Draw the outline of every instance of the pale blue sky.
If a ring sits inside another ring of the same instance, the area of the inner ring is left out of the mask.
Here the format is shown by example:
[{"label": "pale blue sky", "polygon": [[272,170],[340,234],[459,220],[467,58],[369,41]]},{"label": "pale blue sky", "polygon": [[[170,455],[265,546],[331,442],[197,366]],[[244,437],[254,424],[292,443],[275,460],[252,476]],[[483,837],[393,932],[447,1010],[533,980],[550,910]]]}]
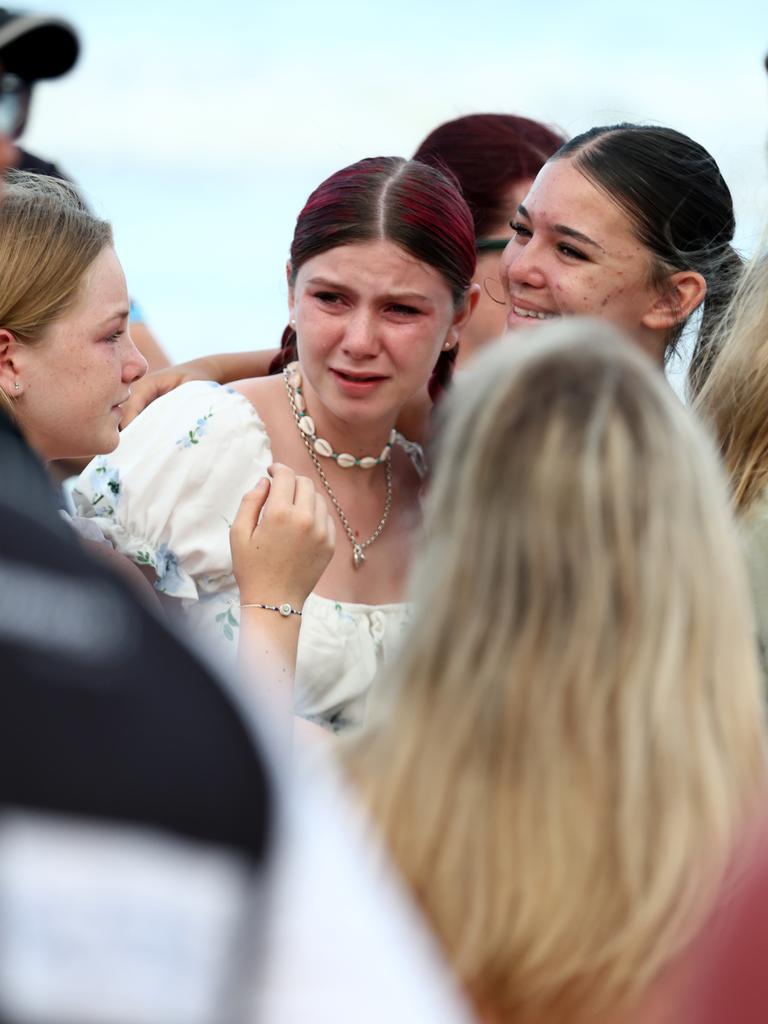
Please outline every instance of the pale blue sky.
[{"label": "pale blue sky", "polygon": [[161,0],[109,3],[98,0],[54,0],[25,6],[68,16],[80,29],[84,46],[81,63],[66,79],[39,87],[33,119],[23,142],[31,149],[56,160],[76,177],[98,210],[113,221],[129,284],[173,358],[182,359],[207,350],[275,345],[285,324],[283,267],[295,217],[309,191],[329,172],[360,157],[382,153],[409,155],[428,131],[445,119],[480,110],[516,112],[554,123],[570,135],[598,123],[629,119],[667,123],[694,136],[714,153],[735,195],[742,247],[751,248],[768,212],[765,140],[768,135],[768,78],[761,67],[768,40],[764,0],[737,0],[726,5],[654,0],[631,8],[597,0],[469,4],[452,0],[367,4],[359,0],[268,0],[222,4]]}]

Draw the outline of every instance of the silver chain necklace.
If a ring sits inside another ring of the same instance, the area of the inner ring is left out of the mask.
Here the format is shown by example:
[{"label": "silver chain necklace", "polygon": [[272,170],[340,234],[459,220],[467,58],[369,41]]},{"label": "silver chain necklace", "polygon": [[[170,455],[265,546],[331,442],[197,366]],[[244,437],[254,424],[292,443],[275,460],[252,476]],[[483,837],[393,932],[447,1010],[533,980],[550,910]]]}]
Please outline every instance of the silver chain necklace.
[{"label": "silver chain necklace", "polygon": [[299,426],[301,416],[296,404],[294,392],[288,378],[288,372],[284,368],[283,377],[291,409],[301,437],[316,470],[336,512],[353,550],[353,564],[355,569],[361,568],[365,561],[364,551],[378,539],[385,528],[392,507],[392,476],[391,459],[387,459],[385,463],[386,487],[386,497],[382,516],[376,528],[370,537],[363,542],[359,542],[350,525],[348,518],[341,507],[309,438]]}]

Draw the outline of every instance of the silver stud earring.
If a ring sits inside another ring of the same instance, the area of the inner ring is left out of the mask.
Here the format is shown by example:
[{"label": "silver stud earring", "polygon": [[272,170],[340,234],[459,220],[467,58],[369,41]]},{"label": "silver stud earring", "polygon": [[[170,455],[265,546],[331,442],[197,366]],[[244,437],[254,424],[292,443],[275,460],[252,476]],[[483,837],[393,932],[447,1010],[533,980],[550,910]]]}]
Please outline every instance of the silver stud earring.
[{"label": "silver stud earring", "polygon": [[15,381],[14,383],[14,387],[15,391],[19,391],[20,389],[20,385],[18,381]]},{"label": "silver stud earring", "polygon": [[295,318],[291,318],[290,322],[290,326],[295,329],[296,325],[296,321]]}]

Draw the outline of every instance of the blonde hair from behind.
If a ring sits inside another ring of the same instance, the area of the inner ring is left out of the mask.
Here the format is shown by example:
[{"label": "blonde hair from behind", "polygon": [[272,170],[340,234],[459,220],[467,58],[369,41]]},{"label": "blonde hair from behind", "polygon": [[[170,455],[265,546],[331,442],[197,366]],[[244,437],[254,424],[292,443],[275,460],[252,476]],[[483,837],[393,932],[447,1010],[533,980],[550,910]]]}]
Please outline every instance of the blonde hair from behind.
[{"label": "blonde hair from behind", "polygon": [[[0,200],[0,326],[13,334],[19,342],[30,345],[40,341],[46,327],[63,315],[76,300],[82,280],[95,259],[113,241],[110,225],[89,212],[73,186],[57,179],[18,171],[8,171]],[[9,412],[13,413],[13,400],[0,387],[0,400]]]},{"label": "blonde hair from behind", "polygon": [[467,992],[496,1020],[577,1022],[633,1004],[700,926],[736,835],[764,787],[762,712],[750,604],[721,474],[706,439],[649,361],[605,323],[568,319],[492,346],[461,375],[443,416],[439,460],[427,506],[425,547],[412,577],[415,616],[401,655],[380,687],[382,706],[368,731],[345,751],[346,767]]},{"label": "blonde hair from behind", "polygon": [[745,271],[712,345],[712,356],[692,372],[689,383],[694,408],[712,428],[729,476],[734,506],[738,515],[746,514],[768,485],[768,243],[764,243],[760,256],[753,258]]}]

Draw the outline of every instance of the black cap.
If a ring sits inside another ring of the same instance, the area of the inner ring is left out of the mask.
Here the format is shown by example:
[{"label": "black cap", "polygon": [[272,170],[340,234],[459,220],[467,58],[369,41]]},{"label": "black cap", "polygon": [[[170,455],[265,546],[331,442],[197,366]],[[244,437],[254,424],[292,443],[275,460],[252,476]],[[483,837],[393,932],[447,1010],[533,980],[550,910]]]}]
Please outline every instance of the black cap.
[{"label": "black cap", "polygon": [[28,81],[57,77],[64,74],[72,68],[79,54],[79,42],[74,27],[66,20],[53,16],[15,12],[0,8],[0,63],[5,71],[13,73]]}]

